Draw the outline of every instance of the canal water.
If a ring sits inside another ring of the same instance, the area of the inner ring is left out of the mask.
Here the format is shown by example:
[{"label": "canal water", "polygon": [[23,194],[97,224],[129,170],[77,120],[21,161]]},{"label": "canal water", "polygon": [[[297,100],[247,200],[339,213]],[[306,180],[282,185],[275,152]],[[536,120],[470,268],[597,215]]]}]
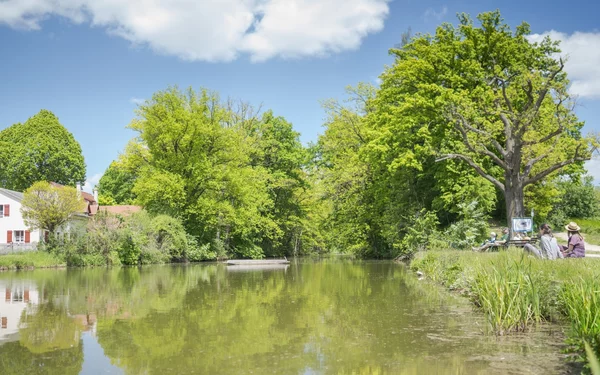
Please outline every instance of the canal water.
[{"label": "canal water", "polygon": [[390,262],[362,262],[343,259],[301,260],[287,266],[262,269],[229,267],[222,264],[152,266],[141,268],[41,270],[0,273],[0,374],[412,374],[559,374],[568,371],[561,353],[563,336],[559,328],[547,328],[525,335],[498,338],[486,333],[485,319],[463,298],[452,295],[423,280],[419,280],[401,265]]}]

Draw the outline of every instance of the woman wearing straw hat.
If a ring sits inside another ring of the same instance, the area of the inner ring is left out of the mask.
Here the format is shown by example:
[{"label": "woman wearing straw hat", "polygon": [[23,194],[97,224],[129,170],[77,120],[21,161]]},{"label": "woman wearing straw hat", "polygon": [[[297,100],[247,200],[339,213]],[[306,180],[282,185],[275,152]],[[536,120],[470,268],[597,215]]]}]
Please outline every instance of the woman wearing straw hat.
[{"label": "woman wearing straw hat", "polygon": [[565,258],[578,258],[585,257],[585,250],[584,239],[580,232],[580,228],[575,222],[571,222],[564,227],[568,233],[568,246],[561,246],[563,254]]}]

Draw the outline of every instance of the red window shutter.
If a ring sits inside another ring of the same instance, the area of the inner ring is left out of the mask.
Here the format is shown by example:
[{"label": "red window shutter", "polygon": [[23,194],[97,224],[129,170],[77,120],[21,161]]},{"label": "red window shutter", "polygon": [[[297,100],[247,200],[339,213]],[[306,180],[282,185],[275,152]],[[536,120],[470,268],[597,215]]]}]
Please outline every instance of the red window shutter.
[{"label": "red window shutter", "polygon": [[26,230],[28,231],[25,231],[25,243],[30,243],[30,231]]},{"label": "red window shutter", "polygon": [[12,231],[7,231],[7,243],[12,243]]},{"label": "red window shutter", "polygon": [[4,206],[4,211],[3,216],[5,217],[9,217],[10,215],[10,204],[9,206],[8,204]]}]

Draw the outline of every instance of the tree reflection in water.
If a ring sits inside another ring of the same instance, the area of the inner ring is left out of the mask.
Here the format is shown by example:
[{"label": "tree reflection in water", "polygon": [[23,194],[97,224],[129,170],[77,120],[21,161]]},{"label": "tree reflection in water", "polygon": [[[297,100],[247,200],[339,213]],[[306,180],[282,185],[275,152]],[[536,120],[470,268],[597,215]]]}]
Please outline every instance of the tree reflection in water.
[{"label": "tree reflection in water", "polygon": [[[19,342],[0,345],[1,373],[11,373],[36,362],[35,357],[45,352],[43,368],[57,370],[63,366],[61,359],[71,357],[68,362],[75,374],[81,367],[83,356],[80,341],[81,332],[91,329],[111,363],[130,374],[200,373],[204,374],[269,373],[309,373],[362,374],[454,372],[459,373],[508,373],[525,369],[547,373],[560,372],[561,363],[556,354],[559,349],[546,343],[560,342],[560,338],[542,337],[545,348],[530,341],[524,353],[523,343],[501,342],[481,334],[482,319],[464,304],[437,288],[417,280],[399,265],[389,262],[332,261],[294,263],[286,270],[265,270],[253,272],[230,272],[225,265],[161,266],[140,268],[40,271],[2,276],[13,278],[30,278],[44,293],[39,308],[30,308],[23,314]],[[501,356],[511,358],[511,365],[498,366]]]}]

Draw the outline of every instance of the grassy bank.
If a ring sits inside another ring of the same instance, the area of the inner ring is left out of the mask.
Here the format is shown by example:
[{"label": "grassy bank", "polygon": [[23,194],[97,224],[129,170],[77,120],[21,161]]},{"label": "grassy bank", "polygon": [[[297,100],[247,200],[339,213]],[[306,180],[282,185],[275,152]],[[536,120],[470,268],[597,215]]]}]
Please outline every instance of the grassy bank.
[{"label": "grassy bank", "polygon": [[0,270],[16,269],[39,268],[61,267],[66,266],[66,262],[62,259],[54,254],[43,251],[33,251],[31,252],[24,252],[5,255],[0,255]]},{"label": "grassy bank", "polygon": [[600,355],[600,261],[596,259],[569,259],[557,261],[545,261],[526,256],[521,250],[514,249],[509,251],[498,253],[478,253],[459,251],[432,251],[417,253],[410,266],[412,270],[423,272],[427,277],[452,289],[457,290],[470,298],[485,314],[492,330],[499,335],[527,330],[539,322],[548,321],[567,321],[571,326],[568,342],[581,359],[585,360],[584,340],[590,344],[596,355]]}]

